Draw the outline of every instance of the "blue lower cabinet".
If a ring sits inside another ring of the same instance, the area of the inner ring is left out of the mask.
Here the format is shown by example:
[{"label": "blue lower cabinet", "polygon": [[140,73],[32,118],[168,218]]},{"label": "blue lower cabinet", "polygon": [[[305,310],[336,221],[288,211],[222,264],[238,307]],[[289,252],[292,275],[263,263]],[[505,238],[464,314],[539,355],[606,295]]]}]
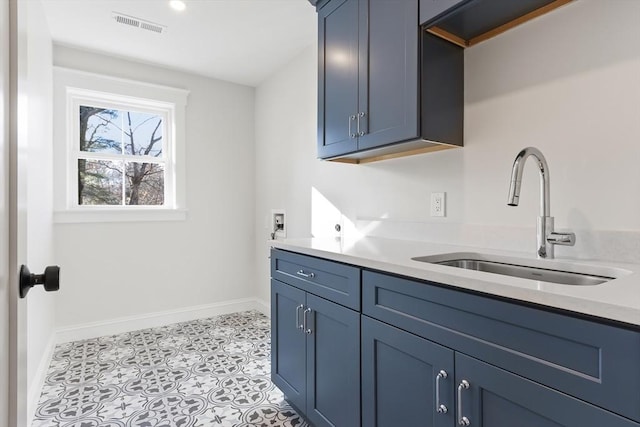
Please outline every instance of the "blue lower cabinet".
[{"label": "blue lower cabinet", "polygon": [[304,408],[306,393],[306,336],[301,329],[303,309],[306,298],[305,292],[275,280],[271,280],[271,338],[272,342],[271,375],[273,383],[283,392],[291,404],[300,409]]},{"label": "blue lower cabinet", "polygon": [[290,403],[316,427],[360,427],[360,313],[276,280],[271,280],[272,361],[272,382],[281,389]]},{"label": "blue lower cabinet", "polygon": [[397,427],[401,426],[450,427],[454,425],[454,351],[362,315],[362,427]]},{"label": "blue lower cabinet", "polygon": [[640,423],[640,332],[638,328],[622,327],[563,313],[547,311],[534,306],[525,306],[487,296],[462,292],[432,283],[391,276],[377,272],[364,271],[362,277],[362,308],[363,314],[499,368]]},{"label": "blue lower cabinet", "polygon": [[627,328],[463,292],[440,285],[369,271],[360,272],[359,268],[303,255],[274,250],[272,257],[271,319],[272,323],[272,380],[284,393],[288,401],[315,427],[445,427],[462,426],[485,427],[640,427],[640,331],[636,328]]},{"label": "blue lower cabinet", "polygon": [[483,427],[640,427],[637,423],[542,385],[457,352],[455,358],[456,373],[455,380],[457,397],[456,424]]},{"label": "blue lower cabinet", "polygon": [[310,330],[307,340],[307,397],[306,416],[316,427],[328,426],[360,427],[360,317],[359,313],[313,295],[307,294],[307,306],[310,311],[307,325]]}]

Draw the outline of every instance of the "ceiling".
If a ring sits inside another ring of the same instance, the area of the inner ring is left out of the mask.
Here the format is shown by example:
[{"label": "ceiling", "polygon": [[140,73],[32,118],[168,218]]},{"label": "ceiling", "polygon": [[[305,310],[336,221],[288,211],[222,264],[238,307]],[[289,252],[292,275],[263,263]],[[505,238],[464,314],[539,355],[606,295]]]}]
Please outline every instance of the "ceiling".
[{"label": "ceiling", "polygon": [[[256,86],[303,49],[316,41],[316,10],[305,0],[186,0],[186,10],[177,12],[170,8],[168,0],[42,0],[53,40],[57,43],[124,57],[247,85]],[[166,31],[161,34],[117,23],[111,13],[116,12],[166,26]]]}]

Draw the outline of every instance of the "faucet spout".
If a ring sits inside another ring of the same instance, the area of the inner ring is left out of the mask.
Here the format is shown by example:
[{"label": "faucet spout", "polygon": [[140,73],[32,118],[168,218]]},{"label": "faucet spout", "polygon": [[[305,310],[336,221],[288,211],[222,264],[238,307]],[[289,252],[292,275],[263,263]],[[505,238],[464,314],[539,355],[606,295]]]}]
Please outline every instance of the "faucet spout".
[{"label": "faucet spout", "polygon": [[524,167],[526,160],[530,157],[534,157],[540,173],[540,217],[550,217],[550,196],[549,169],[544,155],[536,147],[527,147],[518,153],[514,162],[512,169],[508,200],[508,206],[518,206],[521,188],[522,178]]},{"label": "faucet spout", "polygon": [[539,170],[540,180],[540,215],[537,221],[537,254],[538,258],[554,258],[554,245],[566,245],[573,246],[575,242],[575,234],[571,233],[560,233],[554,232],[554,219],[550,215],[550,194],[549,171],[548,165],[544,156],[537,148],[532,147],[528,147],[519,152],[515,160],[512,168],[510,185],[508,199],[508,206],[518,206],[521,188],[522,178],[525,162],[530,157],[534,157]]}]

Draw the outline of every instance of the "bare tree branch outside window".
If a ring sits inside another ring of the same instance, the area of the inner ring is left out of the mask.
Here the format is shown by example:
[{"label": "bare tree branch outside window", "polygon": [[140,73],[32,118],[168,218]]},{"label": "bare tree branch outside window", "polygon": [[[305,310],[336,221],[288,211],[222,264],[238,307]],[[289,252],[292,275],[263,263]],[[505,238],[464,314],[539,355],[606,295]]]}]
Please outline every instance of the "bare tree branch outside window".
[{"label": "bare tree branch outside window", "polygon": [[[78,160],[78,205],[164,205],[164,195],[163,122],[163,117],[154,114],[94,107],[82,105],[79,112],[80,134],[79,146],[81,154]],[[93,154],[83,158],[82,152]],[[149,162],[150,157],[155,159]]]}]

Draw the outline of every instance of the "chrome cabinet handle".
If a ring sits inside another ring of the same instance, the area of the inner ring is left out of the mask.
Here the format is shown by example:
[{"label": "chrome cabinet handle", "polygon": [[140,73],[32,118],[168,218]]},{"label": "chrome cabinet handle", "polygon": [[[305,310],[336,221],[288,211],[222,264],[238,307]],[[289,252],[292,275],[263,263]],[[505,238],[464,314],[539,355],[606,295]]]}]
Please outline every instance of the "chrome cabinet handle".
[{"label": "chrome cabinet handle", "polygon": [[296,307],[296,328],[300,330],[304,329],[303,328],[303,324],[300,321],[300,310],[304,308],[304,306],[305,305],[301,304],[300,305]]},{"label": "chrome cabinet handle", "polygon": [[435,394],[436,392],[436,411],[442,414],[446,414],[448,410],[445,405],[440,403],[440,379],[446,379],[448,376],[447,372],[443,370],[440,370],[436,377],[435,387],[436,389]]},{"label": "chrome cabinet handle", "polygon": [[361,118],[365,117],[366,113],[364,112],[360,112],[357,116],[357,134],[360,136],[364,136],[365,134],[365,132],[364,131],[360,129],[360,118]]},{"label": "chrome cabinet handle", "polygon": [[458,425],[463,426],[468,426],[471,424],[469,419],[463,415],[463,408],[462,391],[470,388],[470,383],[466,380],[462,380],[457,389],[457,394],[458,400],[457,405],[457,411]]},{"label": "chrome cabinet handle", "polygon": [[348,132],[351,139],[356,138],[357,135],[354,133],[352,133],[352,121],[356,120],[356,115],[351,115],[349,116],[348,125]]},{"label": "chrome cabinet handle", "polygon": [[309,335],[313,333],[312,332],[311,328],[308,327],[307,322],[307,314],[310,313],[311,313],[312,309],[308,308],[304,310],[303,315],[303,328],[305,333]]},{"label": "chrome cabinet handle", "polygon": [[302,270],[297,271],[297,275],[307,278],[313,278],[315,277],[315,273],[311,272],[312,273],[305,273],[304,270],[300,269]]}]

